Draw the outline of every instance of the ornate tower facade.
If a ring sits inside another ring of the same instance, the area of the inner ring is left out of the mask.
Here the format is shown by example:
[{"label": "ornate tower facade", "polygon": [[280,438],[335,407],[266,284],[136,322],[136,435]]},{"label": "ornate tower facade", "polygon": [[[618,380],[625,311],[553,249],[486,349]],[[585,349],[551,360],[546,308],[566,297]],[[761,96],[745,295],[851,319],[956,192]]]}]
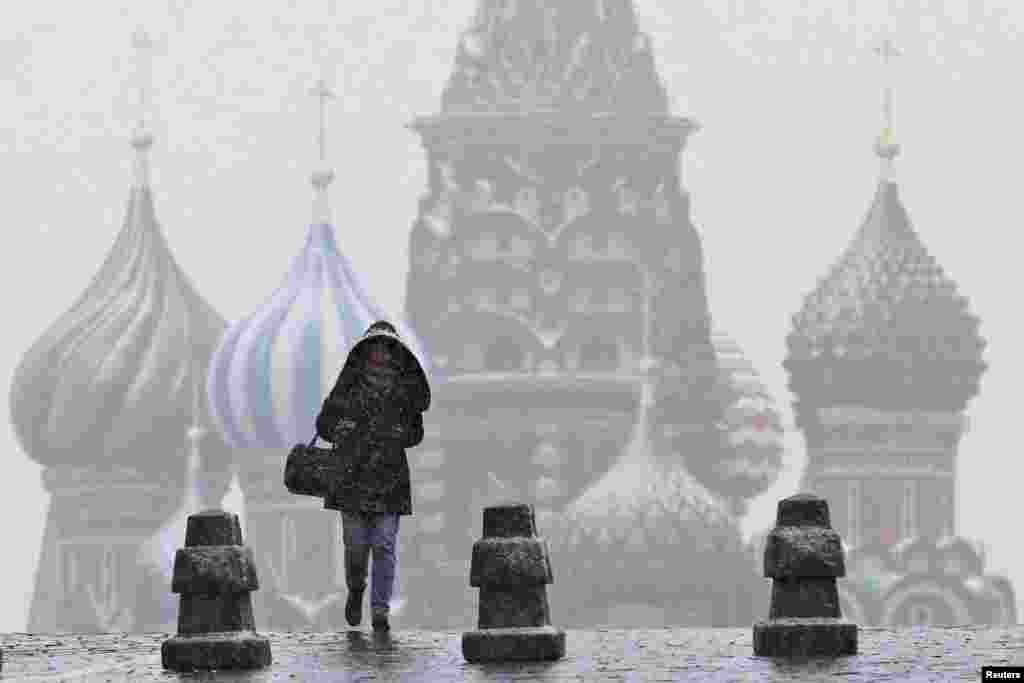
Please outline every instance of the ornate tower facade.
[{"label": "ornate tower facade", "polygon": [[[495,499],[514,498],[536,504],[539,525],[553,540],[570,504],[601,481],[614,494],[630,474],[613,474],[633,442],[650,438],[656,444],[632,474],[657,479],[668,469],[678,474],[669,497],[688,487],[723,514],[714,515],[736,539],[733,513],[777,475],[779,450],[758,451],[767,464],[760,472],[735,461],[752,455],[729,447],[723,416],[732,398],[722,385],[711,333],[700,240],[689,216],[689,198],[679,182],[679,157],[696,123],[671,114],[647,36],[639,31],[630,0],[509,3],[482,0],[472,25],[460,38],[454,71],[444,91],[440,113],[413,123],[427,154],[429,185],[411,233],[406,310],[430,355],[438,379],[424,443],[409,453],[414,479],[415,545],[404,552],[402,566],[410,587],[410,609],[427,623],[462,623],[473,608],[464,590],[469,548],[476,533],[465,514]],[[573,538],[596,531],[601,513],[573,517]],[[568,573],[584,554],[553,546],[554,561]],[[624,524],[631,513],[621,511],[615,519]]]},{"label": "ornate tower facade", "polygon": [[[26,353],[16,371],[10,392],[11,422],[27,455],[44,466],[43,483],[51,497],[27,628],[31,632],[91,632],[115,630],[156,630],[166,627],[173,553],[182,538],[161,544],[161,525],[185,505],[216,507],[224,497],[232,475],[231,452],[220,439],[203,437],[210,420],[197,395],[204,383],[208,357],[225,326],[222,318],[203,300],[175,260],[156,220],[149,176],[149,152],[153,139],[146,124],[147,61],[140,59],[143,102],[139,124],[131,139],[135,154],[135,170],[124,225],[99,272],[72,308],[56,321]],[[149,40],[140,30],[135,44],[144,58]],[[186,491],[191,466],[193,489]],[[172,530],[183,535],[184,525]]]},{"label": "ornate tower facade", "polygon": [[307,229],[304,245],[281,284],[261,308],[228,328],[211,359],[207,384],[210,410],[218,430],[237,453],[246,511],[245,537],[255,550],[261,585],[252,601],[260,630],[338,630],[346,627],[343,613],[345,588],[340,515],[323,508],[323,500],[292,494],[283,485],[284,459],[291,446],[310,441],[324,397],[330,392],[355,341],[377,320],[390,319],[428,373],[429,367],[410,328],[402,321],[392,319],[368,294],[361,278],[337,244],[327,193],[335,175],[326,159],[326,104],[332,94],[323,78],[314,90],[320,105],[320,165],[310,176],[314,194],[312,219]]},{"label": "ornate tower facade", "polygon": [[[930,254],[911,225],[892,170],[899,148],[893,131],[891,87],[885,87],[883,129],[874,148],[881,161],[881,175],[871,207],[853,242],[805,301],[787,341],[789,352],[784,364],[789,372],[798,426],[807,438],[808,462],[802,487],[829,499],[835,527],[851,548],[846,599],[847,611],[867,623],[895,625],[914,623],[976,623],[1008,619],[1014,601],[1004,580],[979,582],[984,562],[977,550],[961,539],[955,539],[956,450],[966,425],[963,409],[978,390],[979,379],[986,367],[977,318],[969,312],[966,300]],[[887,38],[879,52],[886,60],[897,53]]]}]

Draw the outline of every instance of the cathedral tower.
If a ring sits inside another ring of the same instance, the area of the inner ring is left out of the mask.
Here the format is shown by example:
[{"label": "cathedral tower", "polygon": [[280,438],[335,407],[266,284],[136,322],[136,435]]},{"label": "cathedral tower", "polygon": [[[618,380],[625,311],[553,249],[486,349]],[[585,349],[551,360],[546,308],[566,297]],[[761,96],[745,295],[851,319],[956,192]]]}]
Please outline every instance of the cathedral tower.
[{"label": "cathedral tower", "polygon": [[[802,487],[829,499],[834,527],[852,548],[848,562],[851,584],[866,580],[870,590],[859,598],[848,593],[849,611],[863,613],[863,624],[899,625],[910,623],[977,623],[1010,617],[990,615],[1012,609],[1013,598],[993,583],[976,595],[968,578],[982,575],[983,560],[970,543],[955,538],[956,449],[966,426],[964,407],[978,392],[979,379],[986,368],[977,317],[969,312],[967,302],[921,242],[901,201],[892,166],[900,148],[895,139],[892,115],[892,88],[884,90],[884,127],[874,146],[882,167],[875,195],[864,222],[845,252],[805,301],[787,341],[788,355],[784,364],[789,373],[797,423],[807,439],[808,462]],[[907,575],[944,575],[930,584],[902,585]],[[897,53],[887,38],[878,51],[886,62]]]},{"label": "cathedral tower", "polygon": [[[156,219],[149,173],[149,152],[153,139],[147,124],[149,39],[140,30],[135,43],[139,52],[142,100],[139,123],[130,140],[135,154],[135,170],[123,227],[100,270],[72,308],[59,318],[26,353],[15,373],[10,392],[11,422],[27,455],[44,466],[43,483],[51,498],[27,629],[32,632],[154,631],[167,625],[173,551],[183,543],[184,526],[175,530],[181,537],[167,541],[158,531],[188,500],[192,506],[219,507],[232,477],[231,451],[215,434],[207,437],[210,421],[201,398],[209,355],[226,325],[223,320],[199,295],[174,258]],[[186,492],[187,471],[191,470],[193,489]]]},{"label": "cathedral tower", "polygon": [[[479,531],[467,523],[466,512],[505,498],[536,504],[539,528],[553,540],[553,561],[571,576],[577,562],[591,563],[608,549],[593,537],[610,516],[615,528],[654,519],[664,508],[690,518],[664,521],[675,531],[655,534],[670,548],[668,565],[650,579],[659,590],[679,592],[672,564],[688,551],[671,542],[687,535],[703,544],[711,533],[724,535],[720,547],[739,552],[734,513],[775,478],[780,461],[777,443],[754,450],[732,449],[725,414],[736,397],[724,386],[712,338],[701,245],[678,173],[680,156],[696,123],[671,114],[647,36],[638,29],[631,0],[510,3],[482,0],[470,28],[460,37],[454,71],[443,93],[440,113],[413,122],[427,154],[429,185],[411,233],[406,309],[435,366],[439,381],[424,443],[409,453],[413,474],[417,547],[403,559],[404,572],[432,589],[411,592],[424,618],[462,623],[474,609],[463,589],[468,565],[463,556]],[[631,497],[643,511],[612,509],[610,500]],[[654,491],[655,480],[670,482],[649,497],[632,495],[634,485]],[[629,597],[608,589],[598,611]],[[630,459],[627,452],[649,438],[654,446]],[[583,604],[563,607],[582,618]],[[451,579],[448,590],[437,586],[439,575]]]}]

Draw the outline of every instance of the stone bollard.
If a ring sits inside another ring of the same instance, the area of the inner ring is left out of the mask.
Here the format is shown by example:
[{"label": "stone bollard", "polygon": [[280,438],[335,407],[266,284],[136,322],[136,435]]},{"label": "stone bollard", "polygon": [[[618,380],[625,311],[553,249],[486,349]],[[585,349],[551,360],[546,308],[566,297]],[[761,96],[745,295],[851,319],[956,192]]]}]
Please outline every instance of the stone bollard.
[{"label": "stone bollard", "polygon": [[811,494],[798,494],[779,501],[776,526],[768,536],[764,558],[764,576],[773,579],[769,619],[755,624],[752,632],[755,656],[782,657],[838,656],[857,654],[857,626],[841,618],[836,578],[845,576],[844,556],[838,533],[831,528],[827,501]]},{"label": "stone bollard", "polygon": [[270,642],[267,638],[256,634],[250,592],[259,589],[252,549],[242,545],[242,533],[237,515],[221,510],[208,510],[188,517],[185,546],[176,553],[171,591],[180,594],[178,635],[163,642],[161,650],[163,668],[179,671],[188,671],[202,669],[248,669],[268,666],[271,662]]},{"label": "stone bollard", "polygon": [[470,584],[480,589],[479,597],[478,630],[462,634],[462,650],[464,658],[470,662],[522,661],[557,660],[565,656],[565,632],[551,625],[546,585],[553,582],[548,548],[545,540],[537,536],[533,507],[525,504],[508,504],[485,508],[483,515],[483,537],[473,545]]}]

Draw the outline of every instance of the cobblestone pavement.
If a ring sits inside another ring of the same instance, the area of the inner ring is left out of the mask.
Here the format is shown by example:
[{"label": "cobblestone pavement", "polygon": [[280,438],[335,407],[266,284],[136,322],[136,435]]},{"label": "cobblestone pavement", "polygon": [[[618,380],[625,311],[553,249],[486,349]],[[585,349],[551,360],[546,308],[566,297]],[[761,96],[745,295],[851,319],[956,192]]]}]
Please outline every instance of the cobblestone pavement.
[{"label": "cobblestone pavement", "polygon": [[554,682],[763,681],[978,681],[982,665],[1024,664],[1024,626],[998,628],[920,629],[900,631],[861,629],[859,656],[799,663],[757,658],[752,656],[751,629],[567,630],[567,658],[547,664],[472,665],[461,657],[461,632],[396,631],[389,637],[376,637],[367,631],[269,633],[274,663],[267,669],[247,672],[209,672],[182,674],[162,670],[159,645],[172,633],[58,635],[0,634],[3,662],[0,681],[252,681],[362,682],[367,681],[525,681]]}]

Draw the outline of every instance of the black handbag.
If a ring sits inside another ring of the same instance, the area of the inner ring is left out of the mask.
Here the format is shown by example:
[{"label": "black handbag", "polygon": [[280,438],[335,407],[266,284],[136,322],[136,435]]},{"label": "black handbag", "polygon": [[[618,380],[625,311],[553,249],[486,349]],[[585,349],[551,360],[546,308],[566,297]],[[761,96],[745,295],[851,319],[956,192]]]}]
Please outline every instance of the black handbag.
[{"label": "black handbag", "polygon": [[322,498],[327,495],[332,482],[336,482],[341,473],[342,460],[336,447],[326,448],[314,446],[318,435],[315,433],[308,444],[296,444],[287,457],[284,474],[284,484],[288,491],[295,494],[313,496]]}]

